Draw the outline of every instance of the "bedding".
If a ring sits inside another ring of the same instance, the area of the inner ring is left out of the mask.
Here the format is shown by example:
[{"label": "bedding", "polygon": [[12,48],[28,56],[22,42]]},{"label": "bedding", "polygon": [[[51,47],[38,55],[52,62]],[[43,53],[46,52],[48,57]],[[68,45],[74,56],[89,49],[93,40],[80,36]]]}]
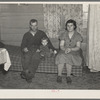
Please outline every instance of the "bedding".
[{"label": "bedding", "polygon": [[[11,61],[11,66],[9,70],[16,71],[22,71],[23,70],[21,62],[21,51],[20,47],[17,46],[7,45],[4,47],[8,50]],[[41,62],[37,70],[37,72],[52,73],[57,73],[57,66],[55,64],[55,58],[53,57],[49,57],[44,60],[41,60]],[[82,66],[73,66],[72,70],[72,74],[76,76],[81,76],[82,74]],[[63,74],[64,73],[66,73],[66,70],[64,66]]]}]

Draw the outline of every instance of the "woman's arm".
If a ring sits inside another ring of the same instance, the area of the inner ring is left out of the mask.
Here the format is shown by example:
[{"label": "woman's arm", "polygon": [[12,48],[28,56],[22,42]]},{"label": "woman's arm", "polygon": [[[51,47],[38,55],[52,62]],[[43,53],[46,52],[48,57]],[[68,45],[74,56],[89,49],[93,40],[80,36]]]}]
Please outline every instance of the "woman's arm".
[{"label": "woman's arm", "polygon": [[60,41],[60,46],[61,50],[64,50],[65,52],[65,48],[64,45],[65,41],[63,40]]},{"label": "woman's arm", "polygon": [[76,47],[72,48],[67,48],[65,51],[66,54],[72,51],[78,51],[80,49],[81,43],[80,41],[76,43]]},{"label": "woman's arm", "polygon": [[76,44],[76,47],[72,48],[71,47],[71,51],[78,51],[79,50],[81,46],[81,42],[79,40]]}]

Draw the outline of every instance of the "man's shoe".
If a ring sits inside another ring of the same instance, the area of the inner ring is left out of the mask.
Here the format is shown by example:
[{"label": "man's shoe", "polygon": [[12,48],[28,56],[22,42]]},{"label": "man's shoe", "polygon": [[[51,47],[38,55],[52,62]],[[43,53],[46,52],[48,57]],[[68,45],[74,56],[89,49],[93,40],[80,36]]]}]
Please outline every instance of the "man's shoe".
[{"label": "man's shoe", "polygon": [[26,79],[25,75],[21,73],[21,75],[20,73],[21,78]]},{"label": "man's shoe", "polygon": [[60,76],[57,77],[57,82],[60,83],[62,83],[62,77]]},{"label": "man's shoe", "polygon": [[30,79],[26,79],[27,82],[30,83],[32,82],[32,78]]},{"label": "man's shoe", "polygon": [[67,78],[66,76],[66,80],[68,84],[71,84],[72,82],[71,78],[68,76]]}]

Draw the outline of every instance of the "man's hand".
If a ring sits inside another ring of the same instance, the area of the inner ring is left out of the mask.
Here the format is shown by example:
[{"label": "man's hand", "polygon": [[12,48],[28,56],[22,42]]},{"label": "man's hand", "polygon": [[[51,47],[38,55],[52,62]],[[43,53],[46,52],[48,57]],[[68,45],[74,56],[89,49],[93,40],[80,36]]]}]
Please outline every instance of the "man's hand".
[{"label": "man's hand", "polygon": [[27,52],[28,52],[28,49],[27,48],[23,48],[25,49],[22,51]]},{"label": "man's hand", "polygon": [[39,48],[38,50],[37,48],[36,52],[40,52]]},{"label": "man's hand", "polygon": [[71,48],[67,48],[65,51],[66,54],[71,52]]}]

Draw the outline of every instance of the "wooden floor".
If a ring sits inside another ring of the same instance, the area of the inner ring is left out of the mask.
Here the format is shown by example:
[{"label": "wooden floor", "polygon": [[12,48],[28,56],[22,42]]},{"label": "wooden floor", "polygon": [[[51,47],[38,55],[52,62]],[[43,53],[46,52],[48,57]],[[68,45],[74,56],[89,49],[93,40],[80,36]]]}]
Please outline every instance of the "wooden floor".
[{"label": "wooden floor", "polygon": [[23,79],[21,79],[20,74],[20,72],[16,72],[10,71],[6,73],[2,73],[2,71],[0,71],[0,88],[3,89],[98,89],[99,91],[100,87],[100,72],[92,73],[90,73],[88,69],[86,69],[83,71],[83,75],[84,76],[80,77],[71,76],[73,81],[71,85],[68,85],[66,82],[66,75],[63,75],[63,82],[60,84],[56,82],[57,74],[53,74],[41,73],[36,73],[35,77],[32,82],[33,83],[28,84],[30,83],[28,83]]}]

